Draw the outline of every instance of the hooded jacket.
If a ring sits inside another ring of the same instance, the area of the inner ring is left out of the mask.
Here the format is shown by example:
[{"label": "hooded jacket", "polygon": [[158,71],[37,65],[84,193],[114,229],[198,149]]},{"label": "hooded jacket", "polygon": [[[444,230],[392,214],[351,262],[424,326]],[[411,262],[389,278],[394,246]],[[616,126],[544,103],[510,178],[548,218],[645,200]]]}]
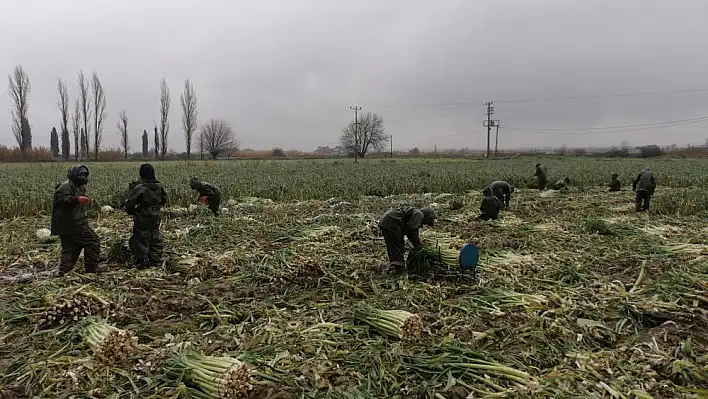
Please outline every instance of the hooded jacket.
[{"label": "hooded jacket", "polygon": [[424,208],[420,209],[411,207],[393,208],[385,213],[379,224],[379,228],[392,232],[399,231],[409,238],[410,242],[417,243],[420,229],[426,221],[435,220],[437,216],[432,208]]},{"label": "hooded jacket", "polygon": [[197,190],[200,197],[207,197],[210,206],[218,206],[221,201],[221,194],[220,189],[216,186],[210,183],[202,182],[195,178],[190,180],[190,186],[193,190]]},{"label": "hooded jacket", "polygon": [[161,207],[167,203],[167,195],[161,184],[155,177],[154,170],[150,164],[141,165],[140,173],[141,181],[131,191],[125,203],[125,209],[128,214],[133,216],[135,226],[139,228],[151,228],[160,223],[161,217]]},{"label": "hooded jacket", "polygon": [[86,211],[88,206],[79,204],[78,197],[86,195],[85,181],[81,181],[78,175],[82,172],[88,173],[88,168],[83,165],[73,165],[67,172],[68,179],[57,186],[53,196],[51,227],[51,231],[52,235],[68,236],[77,235],[89,229],[88,217]]},{"label": "hooded jacket", "polygon": [[633,191],[647,191],[651,194],[653,194],[656,187],[656,182],[653,174],[649,168],[645,168],[642,172],[640,172],[633,182]]},{"label": "hooded jacket", "polygon": [[492,218],[496,218],[501,210],[502,204],[501,200],[497,197],[492,195],[486,195],[481,202],[480,207],[480,211],[482,216],[486,216]]},{"label": "hooded jacket", "polygon": [[508,183],[504,181],[493,181],[488,187],[483,190],[483,196],[492,196],[496,197],[500,200],[508,200],[511,196],[515,189]]},{"label": "hooded jacket", "polygon": [[536,176],[539,182],[540,181],[546,182],[548,179],[548,175],[546,167],[540,164],[537,164],[534,176]]}]

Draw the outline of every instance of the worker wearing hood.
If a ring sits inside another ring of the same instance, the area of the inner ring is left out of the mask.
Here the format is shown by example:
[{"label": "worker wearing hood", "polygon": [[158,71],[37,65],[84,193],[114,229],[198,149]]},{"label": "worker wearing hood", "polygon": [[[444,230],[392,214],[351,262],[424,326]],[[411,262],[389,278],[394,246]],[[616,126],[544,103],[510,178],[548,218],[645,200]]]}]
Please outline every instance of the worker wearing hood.
[{"label": "worker wearing hood", "polygon": [[73,165],[67,172],[67,180],[56,186],[53,198],[51,225],[51,233],[60,237],[61,245],[61,253],[60,264],[57,270],[57,275],[63,275],[71,271],[77,261],[82,250],[84,254],[85,271],[89,273],[95,273],[99,272],[100,239],[94,230],[90,227],[87,214],[87,206],[90,200],[86,195],[86,186],[88,182],[89,172],[87,167],[83,165]]},{"label": "worker wearing hood", "polygon": [[207,204],[215,216],[219,213],[221,198],[221,192],[219,188],[213,184],[201,181],[195,177],[190,180],[190,187],[194,190],[198,191],[199,195],[198,202]]},{"label": "worker wearing hood", "polygon": [[622,184],[618,177],[618,173],[613,173],[611,176],[611,180],[608,186],[610,192],[614,192],[621,191]]},{"label": "worker wearing hood", "polygon": [[404,250],[405,246],[405,236],[416,247],[422,245],[419,232],[420,228],[424,225],[433,226],[437,216],[433,208],[427,207],[420,209],[412,207],[393,208],[386,212],[379,223],[380,228],[386,244],[390,265],[398,275],[402,275],[406,273],[405,266]]},{"label": "worker wearing hood", "polygon": [[127,213],[133,217],[133,232],[129,242],[135,256],[134,266],[141,269],[160,264],[163,251],[163,241],[159,230],[161,219],[161,208],[167,203],[167,195],[161,184],[156,178],[153,166],[149,164],[142,164],[139,170],[140,182],[132,188],[124,207]]},{"label": "worker wearing hood", "polygon": [[539,190],[546,190],[548,183],[548,173],[546,167],[541,164],[542,163],[537,163],[535,169],[534,175],[537,180],[537,185]]},{"label": "worker wearing hood", "polygon": [[646,166],[638,175],[633,182],[633,189],[636,193],[635,201],[636,203],[636,211],[639,212],[648,210],[650,206],[650,200],[656,188],[656,180],[651,170]]},{"label": "worker wearing hood", "polygon": [[501,201],[504,208],[508,208],[510,203],[511,195],[515,191],[514,187],[505,181],[494,181],[487,187],[483,190],[483,194],[485,197],[492,196],[498,198],[499,201]]}]

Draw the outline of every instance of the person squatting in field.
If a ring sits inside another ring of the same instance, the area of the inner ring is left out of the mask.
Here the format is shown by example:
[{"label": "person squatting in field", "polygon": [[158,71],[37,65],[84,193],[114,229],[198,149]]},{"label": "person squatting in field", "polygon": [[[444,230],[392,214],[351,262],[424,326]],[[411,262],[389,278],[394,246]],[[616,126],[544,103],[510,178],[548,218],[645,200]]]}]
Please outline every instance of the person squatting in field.
[{"label": "person squatting in field", "polygon": [[480,209],[480,214],[478,217],[479,220],[496,220],[503,206],[502,202],[498,197],[494,195],[492,190],[488,186],[483,192],[484,197],[481,202]]},{"label": "person squatting in field", "polygon": [[99,267],[100,245],[100,239],[94,230],[90,227],[86,210],[89,200],[86,194],[86,186],[88,182],[89,172],[87,167],[83,165],[73,165],[67,172],[67,180],[57,185],[53,196],[51,226],[51,234],[60,236],[61,248],[60,264],[55,271],[55,275],[62,276],[71,271],[75,265],[82,251],[84,252],[84,268],[87,273],[98,273],[103,271],[104,267]]},{"label": "person squatting in field", "polygon": [[649,209],[651,197],[653,195],[656,188],[656,180],[651,170],[646,166],[638,175],[633,182],[633,189],[636,193],[635,199],[637,212],[645,211]]},{"label": "person squatting in field", "polygon": [[133,231],[130,240],[130,245],[135,257],[134,267],[141,269],[160,264],[163,250],[162,238],[159,230],[161,219],[161,209],[167,202],[167,195],[161,184],[156,178],[153,166],[149,164],[142,164],[139,170],[140,181],[132,189],[124,205],[125,210],[133,219]]},{"label": "person squatting in field", "polygon": [[398,275],[405,275],[406,271],[404,253],[405,241],[406,236],[416,248],[422,245],[420,237],[420,230],[423,225],[433,226],[437,217],[435,211],[429,207],[425,207],[421,209],[411,207],[393,208],[386,212],[379,223],[379,227],[385,240],[390,265]]},{"label": "person squatting in field", "polygon": [[548,173],[546,167],[541,164],[542,163],[537,163],[535,169],[534,177],[536,176],[538,189],[542,191],[546,189],[548,184]]},{"label": "person squatting in field", "polygon": [[607,191],[611,192],[614,192],[621,191],[621,186],[622,186],[620,181],[618,178],[618,173],[613,173],[611,176],[611,180],[609,184],[608,183],[609,190]]},{"label": "person squatting in field", "polygon": [[213,184],[205,182],[201,182],[198,178],[194,177],[190,180],[190,187],[194,190],[198,191],[199,195],[198,201],[201,203],[207,204],[215,216],[219,214],[219,208],[221,200],[221,192],[219,188]]},{"label": "person squatting in field", "polygon": [[570,179],[568,177],[564,177],[566,178],[559,180],[554,184],[553,185],[553,189],[556,190],[562,190],[567,188],[570,183]]},{"label": "person squatting in field", "polygon": [[483,194],[487,197],[487,193],[489,190],[489,194],[499,199],[503,204],[503,209],[508,209],[510,204],[511,194],[515,191],[514,187],[505,181],[494,181],[487,187],[483,190]]}]

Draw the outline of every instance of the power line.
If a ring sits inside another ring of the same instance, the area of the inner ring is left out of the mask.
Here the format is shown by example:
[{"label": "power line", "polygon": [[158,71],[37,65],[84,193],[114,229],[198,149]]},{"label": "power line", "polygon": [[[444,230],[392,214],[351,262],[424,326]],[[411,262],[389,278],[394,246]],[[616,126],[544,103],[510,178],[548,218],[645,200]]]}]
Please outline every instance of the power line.
[{"label": "power line", "polygon": [[651,125],[646,125],[638,127],[620,128],[608,129],[596,131],[590,131],[575,133],[566,133],[556,130],[550,130],[530,129],[507,127],[509,130],[535,134],[559,135],[572,136],[583,136],[616,133],[631,132],[667,128],[686,125],[708,122],[708,117],[703,117],[677,121],[658,123]]},{"label": "power line", "polygon": [[433,139],[444,138],[462,136],[468,135],[475,134],[485,131],[485,129],[477,129],[469,131],[460,133],[458,133],[438,136],[418,137],[408,137],[405,139],[410,140],[420,140]]},{"label": "power line", "polygon": [[653,122],[638,124],[627,125],[595,127],[579,128],[531,128],[511,126],[507,126],[507,128],[513,128],[518,130],[539,131],[579,131],[596,130],[619,129],[640,127],[660,125],[688,122],[705,120],[708,116],[698,117],[678,120],[659,122]]},{"label": "power line", "polygon": [[[548,97],[517,99],[496,100],[495,102],[508,104],[519,103],[547,102],[551,101],[570,100],[577,100],[606,98],[629,97],[648,96],[708,92],[708,88],[698,88],[696,89],[683,89],[662,91],[644,92],[614,93],[604,93],[591,95],[571,96]],[[442,107],[463,106],[474,105],[485,106],[487,102],[463,100],[459,101],[443,103],[429,103],[407,104],[392,104],[382,105],[382,107],[398,108],[409,107]]]}]

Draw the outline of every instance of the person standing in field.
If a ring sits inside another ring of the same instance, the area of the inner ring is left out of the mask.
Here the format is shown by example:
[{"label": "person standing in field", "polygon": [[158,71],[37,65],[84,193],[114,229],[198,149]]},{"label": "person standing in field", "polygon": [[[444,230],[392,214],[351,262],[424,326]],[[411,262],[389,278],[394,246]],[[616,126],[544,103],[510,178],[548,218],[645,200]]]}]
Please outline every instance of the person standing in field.
[{"label": "person standing in field", "polygon": [[420,209],[412,207],[393,208],[386,212],[379,223],[379,227],[385,240],[390,265],[399,276],[405,275],[406,271],[404,253],[405,241],[406,236],[416,248],[422,245],[419,232],[423,225],[433,226],[437,216],[433,208],[427,207]]},{"label": "person standing in field", "polygon": [[219,208],[221,200],[221,191],[216,185],[209,183],[200,181],[198,178],[194,177],[190,181],[190,187],[194,190],[198,191],[199,195],[198,201],[201,203],[207,204],[215,216],[219,214]]},{"label": "person standing in field", "polygon": [[609,186],[609,192],[614,192],[621,191],[621,183],[619,179],[618,178],[618,173],[613,173],[611,176],[611,180],[608,186]]},{"label": "person standing in field", "polygon": [[548,175],[546,167],[541,164],[542,163],[537,163],[535,168],[535,172],[534,176],[536,176],[538,189],[542,191],[546,189],[548,184]]},{"label": "person standing in field", "polygon": [[646,166],[638,175],[633,182],[633,189],[636,193],[635,202],[636,200],[636,212],[646,211],[649,209],[651,197],[656,189],[656,180],[651,170]]},{"label": "person standing in field", "polygon": [[140,182],[132,188],[124,207],[127,213],[133,217],[133,231],[130,240],[130,245],[135,257],[134,267],[141,269],[158,265],[161,261],[163,249],[162,237],[159,230],[161,219],[161,208],[167,203],[167,195],[161,184],[156,178],[153,166],[149,164],[142,164],[139,170]]},{"label": "person standing in field", "polygon": [[514,191],[514,187],[508,183],[504,181],[494,181],[487,187],[482,191],[485,197],[489,196],[493,196],[503,203],[504,210],[510,207],[509,206],[511,195]]},{"label": "person standing in field", "polygon": [[87,273],[98,273],[104,271],[104,267],[99,267],[100,245],[100,239],[94,230],[90,227],[86,210],[89,200],[86,194],[86,185],[88,181],[89,172],[87,167],[83,165],[73,165],[67,172],[68,179],[56,186],[53,198],[51,224],[51,234],[60,236],[61,248],[60,263],[54,274],[62,277],[73,269],[82,251],[84,252],[84,268]]}]

